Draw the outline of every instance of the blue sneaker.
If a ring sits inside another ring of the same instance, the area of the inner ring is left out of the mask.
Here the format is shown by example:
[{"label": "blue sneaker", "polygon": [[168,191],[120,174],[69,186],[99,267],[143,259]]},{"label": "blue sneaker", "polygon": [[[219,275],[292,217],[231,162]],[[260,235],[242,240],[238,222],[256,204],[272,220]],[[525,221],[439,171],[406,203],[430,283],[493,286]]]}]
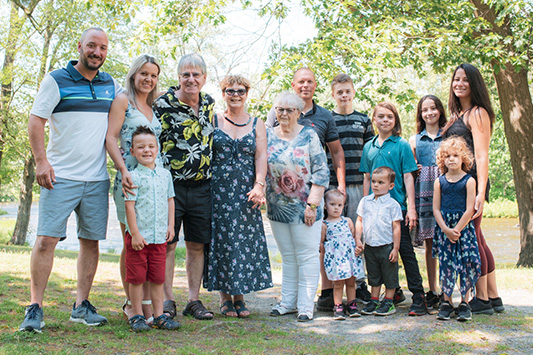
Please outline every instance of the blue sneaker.
[{"label": "blue sneaker", "polygon": [[75,306],[75,302],[71,314],[70,321],[78,323],[82,323],[89,326],[99,326],[107,323],[107,319],[103,316],[97,314],[96,309],[88,300],[84,300],[76,309]]},{"label": "blue sneaker", "polygon": [[42,327],[44,327],[45,323],[43,320],[43,311],[41,307],[40,308],[37,302],[26,307],[25,313],[25,317],[23,323],[19,326],[19,331],[24,331],[42,333]]}]

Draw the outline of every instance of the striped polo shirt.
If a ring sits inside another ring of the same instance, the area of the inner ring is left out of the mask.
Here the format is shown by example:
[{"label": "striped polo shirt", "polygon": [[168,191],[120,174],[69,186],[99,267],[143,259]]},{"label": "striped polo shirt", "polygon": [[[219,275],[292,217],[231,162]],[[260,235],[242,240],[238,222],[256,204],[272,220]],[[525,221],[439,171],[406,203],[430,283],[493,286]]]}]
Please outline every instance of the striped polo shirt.
[{"label": "striped polo shirt", "polygon": [[66,68],[55,70],[44,77],[34,101],[31,114],[47,120],[50,126],[49,139],[47,150],[47,158],[54,169],[56,177],[78,181],[100,181],[109,179],[106,167],[105,139],[108,125],[108,113],[113,100],[122,90],[119,84],[107,73],[98,71],[96,76],[90,81],[81,75],[74,67],[78,61],[70,61]]}]

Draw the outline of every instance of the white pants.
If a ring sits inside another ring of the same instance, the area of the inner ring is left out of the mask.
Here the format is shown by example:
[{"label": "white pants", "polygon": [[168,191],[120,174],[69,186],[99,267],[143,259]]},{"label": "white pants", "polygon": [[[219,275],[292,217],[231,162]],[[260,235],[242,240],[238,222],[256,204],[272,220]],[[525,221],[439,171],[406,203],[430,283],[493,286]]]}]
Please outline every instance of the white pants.
[{"label": "white pants", "polygon": [[282,274],[281,305],[288,309],[293,309],[297,308],[298,312],[306,314],[312,318],[314,307],[314,300],[318,284],[320,272],[319,253],[319,247],[321,235],[322,220],[316,222],[310,227],[303,224],[292,224],[270,221],[274,237],[276,241],[282,257]]}]

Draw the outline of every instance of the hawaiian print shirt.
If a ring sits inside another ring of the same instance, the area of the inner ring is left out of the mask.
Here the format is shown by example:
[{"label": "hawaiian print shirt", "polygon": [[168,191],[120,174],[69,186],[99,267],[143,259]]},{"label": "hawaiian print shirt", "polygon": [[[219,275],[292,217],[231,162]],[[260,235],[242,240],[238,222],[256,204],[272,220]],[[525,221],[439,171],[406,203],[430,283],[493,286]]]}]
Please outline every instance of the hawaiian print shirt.
[{"label": "hawaiian print shirt", "polygon": [[[307,204],[307,200],[312,184],[328,187],[329,183],[329,171],[326,156],[316,132],[310,127],[303,127],[299,134],[290,141],[281,140],[274,132],[274,128],[267,129],[267,145],[268,167],[266,180],[267,184],[266,197],[268,218],[273,221],[292,224],[304,224],[304,214]],[[317,210],[317,220],[321,220],[323,216],[323,203]]]},{"label": "hawaiian print shirt", "polygon": [[164,166],[170,170],[174,181],[199,181],[211,179],[211,166],[213,135],[214,101],[208,94],[201,92],[200,97],[198,117],[190,106],[182,102],[176,97],[177,87],[172,87],[153,103],[153,109],[162,126],[162,132],[160,137],[161,155]]}]

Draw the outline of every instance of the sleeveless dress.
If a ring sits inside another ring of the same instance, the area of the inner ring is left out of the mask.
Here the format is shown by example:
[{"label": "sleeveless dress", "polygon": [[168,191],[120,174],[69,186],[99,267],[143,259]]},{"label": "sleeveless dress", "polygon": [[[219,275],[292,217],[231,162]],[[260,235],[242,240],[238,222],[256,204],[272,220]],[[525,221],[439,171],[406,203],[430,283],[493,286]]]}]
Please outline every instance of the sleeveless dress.
[{"label": "sleeveless dress", "polygon": [[[460,280],[460,291],[463,298],[468,291],[473,289],[481,274],[481,262],[475,232],[474,225],[471,220],[461,232],[461,236],[456,243],[452,243],[438,225],[436,226],[432,253],[434,258],[438,257],[440,266],[440,273],[441,289],[446,295],[451,297],[458,277]],[[458,223],[466,209],[466,199],[467,195],[466,184],[471,175],[467,174],[458,181],[453,183],[447,181],[446,177],[442,174],[439,178],[441,192],[441,211],[444,221],[448,227],[453,227]]]},{"label": "sleeveless dress", "polygon": [[[159,139],[162,129],[161,124],[153,113],[151,123],[144,114],[130,104],[128,104],[123,125],[121,129],[119,138],[120,146],[124,151],[123,156],[127,170],[131,171],[136,167],[137,163],[136,158],[132,156],[130,150],[132,143],[132,135],[139,126],[143,125],[149,127],[154,133],[159,146]],[[125,224],[125,208],[124,195],[122,191],[122,180],[120,171],[117,171],[113,188],[113,197],[115,202],[117,213],[117,217],[120,223]],[[162,162],[159,151],[156,161],[156,166],[162,166]]]},{"label": "sleeveless dress", "polygon": [[361,279],[365,277],[362,255],[355,256],[355,251],[356,245],[347,220],[341,216],[341,221],[333,223],[323,220],[327,227],[326,238],[324,245],[325,252],[324,257],[324,269],[329,280],[334,281],[347,279],[353,276],[357,279]]},{"label": "sleeveless dress", "polygon": [[416,135],[416,148],[415,150],[417,163],[421,165],[420,171],[415,183],[415,204],[419,219],[419,223],[416,235],[413,244],[418,247],[422,245],[424,240],[433,238],[436,224],[433,214],[433,200],[434,182],[440,174],[440,170],[436,164],[436,152],[442,142],[442,138],[439,131],[435,139],[430,138],[425,129],[422,132]]},{"label": "sleeveless dress", "polygon": [[232,295],[238,295],[273,287],[269,257],[263,225],[261,211],[256,208],[252,209],[252,203],[248,201],[247,193],[252,190],[255,180],[255,162],[256,140],[255,130],[257,118],[254,118],[252,131],[241,138],[233,139],[217,126],[214,133],[213,144],[212,177],[211,181],[212,191],[212,236],[208,260],[208,272],[207,289],[211,291],[216,290]]}]

